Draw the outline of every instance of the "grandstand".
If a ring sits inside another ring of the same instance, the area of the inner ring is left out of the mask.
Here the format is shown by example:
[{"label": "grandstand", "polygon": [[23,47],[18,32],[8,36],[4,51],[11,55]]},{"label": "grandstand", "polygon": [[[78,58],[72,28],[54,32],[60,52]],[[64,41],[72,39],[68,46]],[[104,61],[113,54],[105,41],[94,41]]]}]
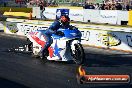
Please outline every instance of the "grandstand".
[{"label": "grandstand", "polygon": [[26,5],[26,1],[28,0],[0,0],[0,6],[3,7],[25,7]]},{"label": "grandstand", "polygon": [[121,2],[125,5],[129,3],[131,6],[132,4],[132,0],[0,0],[0,6],[7,7],[23,7],[27,6],[27,3],[30,2],[35,2],[36,3],[40,1],[46,1],[48,3],[53,3],[54,2],[60,5],[66,5],[79,6],[83,6],[85,2],[92,3],[102,3],[103,1],[106,2],[118,2],[116,1]]}]

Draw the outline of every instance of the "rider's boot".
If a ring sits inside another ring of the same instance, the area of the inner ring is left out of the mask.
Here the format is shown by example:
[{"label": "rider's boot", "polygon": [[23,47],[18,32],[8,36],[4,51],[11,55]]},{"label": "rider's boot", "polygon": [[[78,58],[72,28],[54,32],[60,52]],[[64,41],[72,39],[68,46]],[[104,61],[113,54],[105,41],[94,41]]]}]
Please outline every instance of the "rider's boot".
[{"label": "rider's boot", "polygon": [[39,55],[41,59],[45,59],[47,56],[47,48],[43,49],[42,49]]}]

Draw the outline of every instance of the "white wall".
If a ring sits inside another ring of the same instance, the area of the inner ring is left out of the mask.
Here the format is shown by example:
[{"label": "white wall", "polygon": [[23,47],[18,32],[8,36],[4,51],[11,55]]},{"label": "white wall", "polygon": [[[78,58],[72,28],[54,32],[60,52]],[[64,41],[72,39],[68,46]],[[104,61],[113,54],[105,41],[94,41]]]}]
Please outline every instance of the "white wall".
[{"label": "white wall", "polygon": [[[88,21],[96,23],[106,23],[110,24],[121,25],[121,21],[128,21],[129,17],[128,11],[114,10],[99,10],[83,9],[70,9],[69,12],[69,16],[72,21],[88,22]],[[49,19],[54,19],[52,20],[56,19],[56,10],[59,9],[61,8],[58,8],[50,8],[46,7],[44,13],[42,13],[46,16],[45,17]],[[40,18],[40,11],[39,7],[34,7],[33,10],[33,16],[37,16],[35,17]],[[62,9],[66,9],[64,8],[62,8]]]},{"label": "white wall", "polygon": [[[92,27],[96,29],[87,29],[79,28],[80,32],[81,30],[82,36],[82,44],[94,46],[108,48],[120,50],[131,51],[132,53],[132,37],[131,28],[129,29],[126,28],[126,30],[129,30],[130,32],[125,32],[125,28],[124,27],[124,31],[119,31],[122,30],[123,29],[118,30],[118,27],[117,29],[118,31],[106,30],[97,29],[96,25],[95,27]],[[35,30],[46,30],[49,26],[50,23],[51,25],[51,22],[48,22],[48,25],[47,22],[46,22],[42,25],[41,23],[41,25],[29,23],[20,23],[6,22],[6,27],[5,31],[6,33],[10,33],[20,35],[24,35],[24,36],[29,32]],[[18,32],[13,33],[9,30],[18,30]],[[72,25],[77,25],[77,27],[81,27],[84,25],[74,24]],[[86,25],[85,27],[87,27]],[[115,29],[116,30],[116,26]]]}]

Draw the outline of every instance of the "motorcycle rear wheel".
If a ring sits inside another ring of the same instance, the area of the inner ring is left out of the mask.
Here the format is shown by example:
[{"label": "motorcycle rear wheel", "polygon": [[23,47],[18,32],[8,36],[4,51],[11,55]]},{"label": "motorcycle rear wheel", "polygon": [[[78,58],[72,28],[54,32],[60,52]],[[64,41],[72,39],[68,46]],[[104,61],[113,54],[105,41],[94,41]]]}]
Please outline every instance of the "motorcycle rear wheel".
[{"label": "motorcycle rear wheel", "polygon": [[75,48],[74,52],[72,49],[72,52],[73,60],[76,64],[80,65],[83,64],[85,57],[84,49],[83,48],[81,44],[79,42],[78,44],[74,44]]}]

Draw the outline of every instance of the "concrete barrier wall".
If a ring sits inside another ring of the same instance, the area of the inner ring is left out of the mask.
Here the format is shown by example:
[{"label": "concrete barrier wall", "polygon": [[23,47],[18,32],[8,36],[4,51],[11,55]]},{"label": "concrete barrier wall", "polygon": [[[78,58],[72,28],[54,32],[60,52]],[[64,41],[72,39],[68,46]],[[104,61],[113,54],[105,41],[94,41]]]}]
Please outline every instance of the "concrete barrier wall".
[{"label": "concrete barrier wall", "polygon": [[[106,23],[110,24],[121,25],[123,24],[128,25],[127,23],[129,22],[129,25],[131,25],[131,10],[130,12],[126,11],[118,10],[99,10],[83,9],[69,9],[69,16],[72,21],[88,22],[101,23]],[[59,8],[52,8],[46,7],[44,12],[42,13],[44,14],[46,18],[54,20],[55,18],[56,20],[56,14],[57,16],[56,11],[57,9],[61,9],[58,7]],[[29,13],[21,12],[5,12],[4,15],[20,16],[23,17],[29,17]],[[40,18],[40,8],[38,7],[34,7],[32,13],[33,11],[32,15],[33,17]],[[66,9],[68,8],[60,8],[62,9]]]},{"label": "concrete barrier wall", "polygon": [[83,31],[81,30],[83,34],[83,36],[82,36],[84,40],[82,40],[82,44],[93,46],[99,47],[102,48],[107,48],[117,50],[121,50],[125,51],[132,52],[132,33],[121,32],[111,31],[94,30],[87,30]]},{"label": "concrete barrier wall", "polygon": [[[126,26],[129,20],[129,13],[128,11],[116,10],[97,10],[91,9],[93,10],[89,9],[69,9],[69,16],[72,21],[88,22],[101,23],[105,23],[118,25],[122,25],[122,22],[126,22]],[[52,8],[46,7],[44,13],[42,14],[44,14],[46,18],[51,19],[56,19],[56,10],[59,9],[61,9],[59,8]],[[34,17],[37,16],[35,17],[40,18],[40,12],[39,7],[34,7],[33,12],[34,15],[35,13]],[[61,8],[62,9],[67,9],[65,8]],[[37,15],[36,13],[37,11]]]},{"label": "concrete barrier wall", "polygon": [[[99,26],[95,25],[81,24],[71,23],[71,24],[76,26],[77,27],[78,27],[82,34],[82,44],[86,45],[97,46],[95,47],[106,48],[120,50],[122,50],[132,52],[132,32],[131,28],[122,27],[106,26]],[[6,22],[5,32],[8,33],[10,33],[20,35],[26,36],[27,33],[34,30],[46,30],[52,22],[48,21],[44,21],[40,22],[39,21],[33,22],[28,21],[26,22],[19,23],[15,21],[16,22]]]}]

